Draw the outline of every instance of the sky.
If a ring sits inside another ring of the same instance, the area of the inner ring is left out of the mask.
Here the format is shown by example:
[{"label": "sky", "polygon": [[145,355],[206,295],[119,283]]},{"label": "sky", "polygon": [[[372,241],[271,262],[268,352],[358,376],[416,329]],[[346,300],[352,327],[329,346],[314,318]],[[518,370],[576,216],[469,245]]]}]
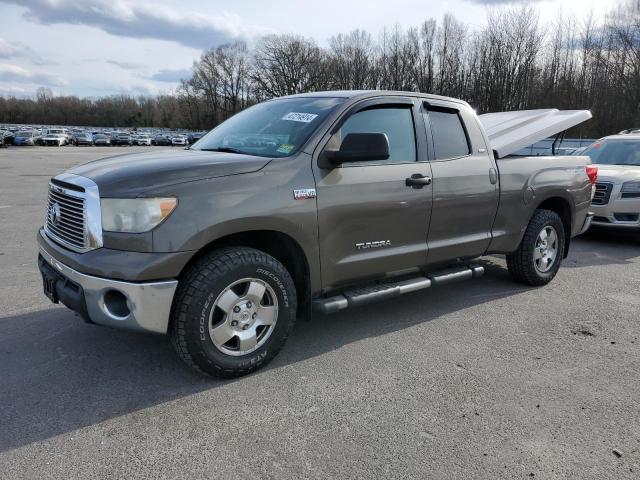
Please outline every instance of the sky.
[{"label": "sky", "polygon": [[[451,13],[472,28],[478,28],[486,23],[487,13],[493,8],[517,4],[518,0],[325,0],[314,2],[298,0],[49,0],[0,0],[0,96],[32,96],[39,87],[50,88],[54,94],[93,97],[115,94],[151,95],[173,92],[181,79],[188,77],[191,66],[200,56],[203,50],[236,40],[246,40],[250,45],[267,33],[294,33],[315,39],[323,47],[332,35],[360,28],[375,34],[396,24],[406,28],[419,25],[427,18],[440,19],[446,13]],[[591,10],[596,17],[602,17],[618,0],[530,0],[538,11],[543,25],[563,13],[588,14]]]}]

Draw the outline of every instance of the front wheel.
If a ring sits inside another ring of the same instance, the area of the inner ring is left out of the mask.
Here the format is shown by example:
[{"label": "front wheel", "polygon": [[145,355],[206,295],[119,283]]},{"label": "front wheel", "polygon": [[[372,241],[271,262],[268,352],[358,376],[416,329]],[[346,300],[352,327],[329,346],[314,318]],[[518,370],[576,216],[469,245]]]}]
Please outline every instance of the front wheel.
[{"label": "front wheel", "polygon": [[517,251],[507,256],[507,265],[510,273],[516,281],[534,286],[540,286],[549,283],[555,276],[561,265],[565,246],[565,231],[562,221],[556,212],[542,209],[535,212],[528,225],[521,243]]},{"label": "front wheel", "polygon": [[192,368],[215,377],[229,378],[241,376],[257,370],[272,360],[282,347],[295,322],[297,301],[294,283],[289,273],[279,261],[264,252],[248,248],[225,248],[205,254],[191,266],[180,281],[172,312],[171,334],[172,342],[179,356]]}]

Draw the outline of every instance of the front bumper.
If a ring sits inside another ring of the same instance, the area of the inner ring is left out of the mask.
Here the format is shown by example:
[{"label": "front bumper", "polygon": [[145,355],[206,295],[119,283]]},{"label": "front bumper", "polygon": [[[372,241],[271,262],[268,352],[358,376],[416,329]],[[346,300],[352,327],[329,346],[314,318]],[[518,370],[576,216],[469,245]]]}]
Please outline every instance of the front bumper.
[{"label": "front bumper", "polygon": [[593,226],[621,229],[637,230],[640,229],[640,198],[622,198],[622,191],[621,193],[622,184],[614,184],[608,202],[604,205],[592,205],[591,209],[595,216],[592,223]]},{"label": "front bumper", "polygon": [[178,282],[174,280],[135,283],[92,276],[81,273],[57,260],[40,245],[38,264],[43,277],[50,280],[55,291],[55,297],[68,307],[80,314],[87,321],[100,325],[163,334],[167,332],[171,307]]}]

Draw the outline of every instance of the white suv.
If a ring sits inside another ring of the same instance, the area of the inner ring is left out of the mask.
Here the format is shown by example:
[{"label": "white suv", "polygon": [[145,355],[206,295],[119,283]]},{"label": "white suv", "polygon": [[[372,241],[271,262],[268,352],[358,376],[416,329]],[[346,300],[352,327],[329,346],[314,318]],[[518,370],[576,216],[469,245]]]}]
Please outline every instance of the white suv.
[{"label": "white suv", "polygon": [[595,194],[592,203],[592,210],[595,214],[592,225],[603,227],[610,227],[626,229],[640,229],[640,134],[628,133],[609,136],[596,141],[580,154],[590,156],[593,163],[598,165],[598,175]]}]

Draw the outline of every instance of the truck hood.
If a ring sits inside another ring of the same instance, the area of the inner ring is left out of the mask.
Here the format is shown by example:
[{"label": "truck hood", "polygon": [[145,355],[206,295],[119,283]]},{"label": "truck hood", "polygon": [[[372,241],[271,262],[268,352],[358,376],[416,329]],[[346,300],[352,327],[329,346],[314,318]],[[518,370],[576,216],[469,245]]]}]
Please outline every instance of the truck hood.
[{"label": "truck hood", "polygon": [[66,172],[89,178],[97,184],[102,197],[134,197],[153,189],[196,180],[254,172],[264,167],[272,159],[256,156],[194,150],[174,150],[160,151],[156,150],[148,152],[120,155],[90,162],[73,168]]},{"label": "truck hood", "polygon": [[489,139],[490,146],[498,158],[503,158],[537,142],[558,134],[593,117],[589,110],[570,110],[562,111],[555,109],[538,109],[530,110],[491,113],[480,115],[479,119]]},{"label": "truck hood", "polygon": [[616,183],[621,183],[629,181],[640,181],[640,166],[628,166],[618,165],[598,164],[598,177],[597,181]]}]

